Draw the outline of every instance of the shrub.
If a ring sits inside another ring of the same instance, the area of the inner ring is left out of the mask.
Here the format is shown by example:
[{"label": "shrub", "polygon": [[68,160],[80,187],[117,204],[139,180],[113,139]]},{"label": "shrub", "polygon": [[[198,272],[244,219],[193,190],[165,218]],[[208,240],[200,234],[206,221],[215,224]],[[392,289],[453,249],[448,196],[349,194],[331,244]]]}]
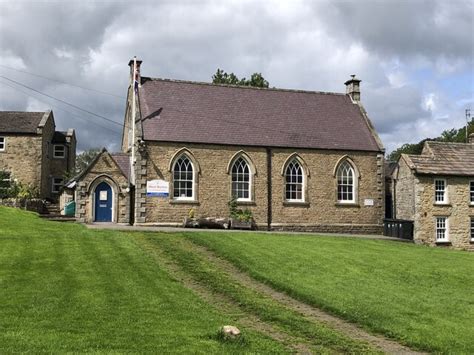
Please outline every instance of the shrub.
[{"label": "shrub", "polygon": [[230,217],[239,221],[246,222],[251,222],[253,219],[253,215],[251,210],[249,209],[241,210],[243,209],[238,209],[237,201],[235,197],[232,197],[230,201],[228,203],[229,209],[229,213]]}]

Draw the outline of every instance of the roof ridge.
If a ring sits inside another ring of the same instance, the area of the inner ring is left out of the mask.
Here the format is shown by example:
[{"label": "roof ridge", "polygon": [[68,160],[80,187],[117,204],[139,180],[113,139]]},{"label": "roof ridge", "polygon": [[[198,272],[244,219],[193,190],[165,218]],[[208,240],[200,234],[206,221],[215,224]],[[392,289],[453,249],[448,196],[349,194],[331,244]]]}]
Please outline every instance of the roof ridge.
[{"label": "roof ridge", "polygon": [[0,113],[11,113],[28,114],[43,114],[47,112],[48,111],[17,111],[1,110]]},{"label": "roof ridge", "polygon": [[426,141],[427,143],[429,142],[429,144],[436,144],[445,145],[449,144],[456,145],[464,146],[469,145],[474,145],[474,143],[456,142],[452,142],[434,141]]},{"label": "roof ridge", "polygon": [[345,96],[348,94],[342,93],[332,92],[309,90],[296,89],[276,88],[263,88],[259,87],[238,85],[226,84],[217,84],[213,83],[196,81],[175,79],[159,78],[155,78],[142,76],[141,79],[147,79],[153,81],[159,81],[176,83],[180,83],[198,85],[202,85],[218,87],[234,88],[254,90],[286,92],[302,93],[313,94],[333,95],[340,96]]}]

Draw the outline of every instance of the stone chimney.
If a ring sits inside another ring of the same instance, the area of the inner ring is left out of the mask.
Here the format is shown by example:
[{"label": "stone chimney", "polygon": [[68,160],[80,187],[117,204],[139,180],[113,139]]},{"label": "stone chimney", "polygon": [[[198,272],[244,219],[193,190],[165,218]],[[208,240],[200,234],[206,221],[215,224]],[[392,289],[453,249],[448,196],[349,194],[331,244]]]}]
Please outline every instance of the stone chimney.
[{"label": "stone chimney", "polygon": [[474,145],[474,133],[471,133],[469,136],[469,143],[473,143]]},{"label": "stone chimney", "polygon": [[[140,86],[140,82],[141,84],[140,68],[142,61],[135,58],[134,56],[134,58],[130,60],[128,64],[130,67],[130,82],[132,85],[133,81],[134,77]],[[136,60],[137,65],[136,69],[137,68],[135,75],[134,74],[133,72],[134,60]]]},{"label": "stone chimney", "polygon": [[346,88],[346,94],[350,95],[353,101],[358,102],[360,101],[360,84],[361,80],[357,79],[355,75],[351,75],[351,79],[350,79],[345,82]]}]

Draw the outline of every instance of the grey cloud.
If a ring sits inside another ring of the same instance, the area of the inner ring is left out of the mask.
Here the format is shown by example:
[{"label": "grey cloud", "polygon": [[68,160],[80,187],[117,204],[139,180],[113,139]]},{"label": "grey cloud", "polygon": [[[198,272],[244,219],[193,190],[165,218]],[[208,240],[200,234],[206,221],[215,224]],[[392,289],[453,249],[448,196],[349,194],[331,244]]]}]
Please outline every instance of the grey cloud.
[{"label": "grey cloud", "polygon": [[388,56],[401,57],[416,57],[421,56],[432,60],[438,57],[472,59],[472,46],[474,42],[474,2],[467,0],[454,0],[450,1],[434,0],[399,1],[393,0],[385,1],[370,0],[362,2],[338,1],[327,3],[318,2],[315,11],[328,27],[328,33],[337,37],[341,36],[350,41],[358,41],[372,52],[384,57]]},{"label": "grey cloud", "polygon": [[[472,57],[472,2],[453,1],[452,6],[424,1],[398,2],[341,2],[272,2],[266,1],[228,2],[212,1],[108,2],[77,2],[64,3],[14,2],[0,4],[0,60],[5,53],[22,59],[26,66],[25,70],[84,86],[125,96],[128,83],[128,61],[134,54],[144,61],[142,72],[146,76],[208,81],[218,67],[245,77],[256,71],[262,72],[272,86],[343,92],[345,79],[355,72],[362,80],[362,98],[376,126],[387,141],[394,142],[392,130],[418,122],[431,120],[431,112],[422,109],[423,89],[408,85],[400,88],[391,88],[384,65],[395,57],[405,64],[410,58],[423,57],[430,63],[440,62],[440,58],[455,56],[462,66]],[[56,96],[121,123],[125,107],[125,100],[68,87],[0,68],[0,72]],[[100,119],[67,107],[85,119],[80,119],[53,107],[59,128],[76,127],[81,148],[105,146],[112,150],[118,149],[120,137],[90,123],[94,120],[102,125],[110,125]],[[0,109],[26,109],[30,101],[0,84]],[[425,133],[415,124],[410,128],[414,136]],[[59,103],[42,98],[56,106],[65,107]]]}]

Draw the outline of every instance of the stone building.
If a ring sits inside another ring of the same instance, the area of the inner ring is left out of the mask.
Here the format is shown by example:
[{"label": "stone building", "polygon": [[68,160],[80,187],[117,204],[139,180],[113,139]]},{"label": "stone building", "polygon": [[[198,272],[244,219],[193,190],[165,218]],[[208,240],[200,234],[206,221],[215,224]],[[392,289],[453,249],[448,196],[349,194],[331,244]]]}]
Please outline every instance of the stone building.
[{"label": "stone building", "polygon": [[130,170],[130,159],[128,154],[119,153],[111,154],[104,148],[83,172],[74,178],[68,185],[74,188],[76,195],[76,216],[79,222],[86,223],[91,223],[97,221],[114,222],[125,224],[130,223],[130,188],[129,184]]},{"label": "stone building", "polygon": [[410,155],[402,154],[399,160],[397,169],[394,174],[394,196],[396,219],[414,220],[414,242],[432,245],[448,245],[454,248],[474,250],[474,137],[471,133],[470,143],[462,143],[426,142],[421,155]]},{"label": "stone building", "polygon": [[0,170],[10,173],[10,178],[16,180],[25,185],[37,188],[41,198],[56,200],[60,189],[63,185],[65,175],[74,172],[76,153],[76,139],[74,130],[70,129],[66,132],[56,131],[53,111],[39,112],[24,112],[0,111]]},{"label": "stone building", "polygon": [[[228,203],[234,196],[239,208],[251,210],[256,228],[275,230],[298,230],[336,232],[377,233],[381,231],[384,212],[384,149],[360,101],[359,80],[353,77],[346,82],[346,93],[334,93],[298,90],[268,89],[151,78],[140,76],[141,61],[130,61],[131,84],[128,93],[122,143],[122,154],[128,154],[131,163],[129,182],[130,206],[118,195],[112,215],[125,216],[111,221],[126,221],[129,212],[129,222],[138,225],[180,226],[191,211],[198,217],[229,217]],[[101,182],[122,193],[124,199],[127,191],[116,166],[110,163],[113,168],[91,169],[86,180],[78,178],[77,215],[81,221],[94,221],[94,211],[89,207],[93,196],[99,196],[93,188]],[[104,152],[105,157],[113,157]]]}]

